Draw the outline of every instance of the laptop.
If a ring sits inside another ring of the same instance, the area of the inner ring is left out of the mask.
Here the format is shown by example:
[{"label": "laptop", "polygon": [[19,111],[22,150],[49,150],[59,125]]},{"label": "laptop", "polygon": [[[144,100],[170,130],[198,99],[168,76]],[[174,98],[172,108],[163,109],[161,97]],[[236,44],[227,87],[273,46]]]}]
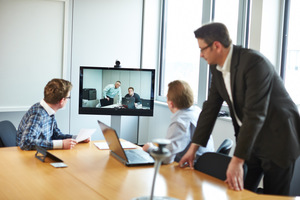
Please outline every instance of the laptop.
[{"label": "laptop", "polygon": [[123,97],[122,100],[122,105],[126,108],[131,109],[135,109],[135,104],[134,106],[135,98],[133,97]]},{"label": "laptop", "polygon": [[142,99],[142,106],[144,109],[148,109],[146,108],[150,109],[150,106],[151,100],[146,99]]},{"label": "laptop", "polygon": [[146,152],[141,149],[126,149],[125,151],[121,145],[119,138],[115,130],[112,128],[103,123],[98,120],[98,123],[108,145],[110,150],[110,154],[122,163],[127,166],[147,165],[151,165],[155,162],[153,158]]}]

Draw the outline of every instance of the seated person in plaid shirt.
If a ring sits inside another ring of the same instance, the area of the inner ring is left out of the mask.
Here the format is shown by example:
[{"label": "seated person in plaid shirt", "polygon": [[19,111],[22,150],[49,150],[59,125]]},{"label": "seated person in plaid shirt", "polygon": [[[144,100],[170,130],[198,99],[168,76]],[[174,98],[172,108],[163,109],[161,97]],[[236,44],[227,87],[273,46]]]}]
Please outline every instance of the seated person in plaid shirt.
[{"label": "seated person in plaid shirt", "polygon": [[[57,123],[54,116],[55,113],[66,105],[67,101],[70,97],[70,92],[72,88],[72,84],[68,81],[61,79],[53,79],[44,87],[44,98],[40,102],[33,105],[27,112],[23,117],[19,125],[17,132],[17,145],[23,150],[32,150],[36,149],[36,145],[43,147],[47,149],[72,149],[77,143],[75,139],[72,139],[72,135],[67,134],[63,134],[57,126]],[[83,142],[89,142],[90,140],[89,138]]]}]

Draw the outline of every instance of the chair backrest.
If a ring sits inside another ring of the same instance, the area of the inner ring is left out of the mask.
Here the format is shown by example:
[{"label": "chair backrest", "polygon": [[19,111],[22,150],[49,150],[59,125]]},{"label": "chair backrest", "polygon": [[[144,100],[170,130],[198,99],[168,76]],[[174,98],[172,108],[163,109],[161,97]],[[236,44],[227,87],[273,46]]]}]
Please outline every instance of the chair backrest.
[{"label": "chair backrest", "polygon": [[288,195],[293,196],[300,196],[300,158],[299,156],[295,163],[293,176],[291,181],[290,190],[290,194]]},{"label": "chair backrest", "polygon": [[17,132],[15,126],[9,121],[5,120],[0,122],[0,147],[4,147],[17,146],[16,143],[16,134]]},{"label": "chair backrest", "polygon": [[229,155],[229,153],[233,145],[233,141],[232,140],[228,138],[229,139],[225,139],[219,147],[216,152],[219,153],[227,155]]},{"label": "chair backrest", "polygon": [[[199,171],[219,179],[224,181],[225,179],[226,181],[226,173],[228,165],[231,160],[230,156],[214,152],[207,152],[203,154],[202,154],[197,160],[194,166],[195,169]],[[244,167],[244,179],[247,173],[247,167],[244,163],[243,169]]]}]

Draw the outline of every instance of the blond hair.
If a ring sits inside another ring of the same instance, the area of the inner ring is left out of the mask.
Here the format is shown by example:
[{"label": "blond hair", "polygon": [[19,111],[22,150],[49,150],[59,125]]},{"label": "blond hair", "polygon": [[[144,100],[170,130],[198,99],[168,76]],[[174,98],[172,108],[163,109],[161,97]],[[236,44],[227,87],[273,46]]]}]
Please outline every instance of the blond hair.
[{"label": "blond hair", "polygon": [[191,107],[193,105],[194,101],[193,91],[192,90],[188,83],[182,80],[177,80],[170,82],[168,85],[168,92],[167,96],[169,101],[172,101],[175,106],[179,109],[183,109]]}]

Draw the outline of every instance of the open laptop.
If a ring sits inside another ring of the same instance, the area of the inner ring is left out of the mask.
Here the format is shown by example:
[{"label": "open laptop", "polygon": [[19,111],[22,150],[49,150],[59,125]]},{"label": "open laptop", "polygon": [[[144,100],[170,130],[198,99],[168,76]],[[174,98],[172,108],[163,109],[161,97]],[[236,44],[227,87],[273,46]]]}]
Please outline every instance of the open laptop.
[{"label": "open laptop", "polygon": [[132,149],[124,150],[122,146],[121,145],[119,138],[115,130],[103,123],[98,120],[98,123],[108,145],[110,150],[111,155],[121,162],[127,166],[146,165],[154,164],[154,159],[146,152],[141,149]]},{"label": "open laptop", "polygon": [[135,98],[133,97],[123,97],[122,100],[122,105],[126,108],[131,109],[135,109],[135,104],[134,106]]},{"label": "open laptop", "polygon": [[146,99],[142,99],[142,107],[145,109],[150,109],[150,106],[151,100]]}]

